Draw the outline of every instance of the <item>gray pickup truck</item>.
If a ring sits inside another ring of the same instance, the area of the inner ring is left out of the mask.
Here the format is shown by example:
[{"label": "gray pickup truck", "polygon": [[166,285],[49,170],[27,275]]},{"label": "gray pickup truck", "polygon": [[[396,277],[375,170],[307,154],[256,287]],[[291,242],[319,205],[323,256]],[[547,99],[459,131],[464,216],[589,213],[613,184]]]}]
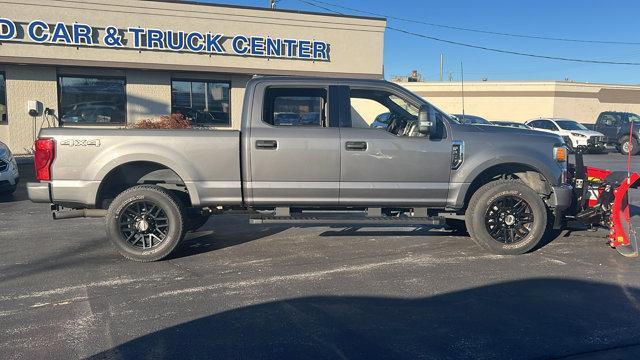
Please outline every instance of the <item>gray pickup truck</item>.
[{"label": "gray pickup truck", "polygon": [[[475,242],[496,254],[520,254],[528,252],[562,226],[562,212],[571,205],[572,189],[567,183],[567,150],[560,136],[523,129],[462,124],[399,85],[379,80],[333,79],[291,77],[255,77],[246,86],[241,131],[175,130],[43,129],[35,145],[35,163],[38,182],[28,184],[29,199],[38,203],[52,203],[53,218],[106,217],[106,234],[122,255],[135,261],[154,261],[168,257],[188,232],[202,226],[212,214],[247,213],[252,223],[331,224],[403,224],[446,225],[459,232],[466,231]],[[373,119],[380,113],[390,113],[387,129],[369,126]]]}]

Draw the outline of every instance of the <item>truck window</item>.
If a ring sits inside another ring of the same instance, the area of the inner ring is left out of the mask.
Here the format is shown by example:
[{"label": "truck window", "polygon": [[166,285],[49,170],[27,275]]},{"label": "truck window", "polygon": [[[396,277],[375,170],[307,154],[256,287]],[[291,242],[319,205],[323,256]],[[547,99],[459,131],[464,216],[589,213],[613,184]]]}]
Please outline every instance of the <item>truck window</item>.
[{"label": "truck window", "polygon": [[265,94],[265,98],[263,118],[265,122],[275,126],[304,126],[319,127],[326,126],[326,122],[325,109],[327,101],[327,90],[323,88],[268,88]]},{"label": "truck window", "polygon": [[[360,89],[352,88],[350,93],[351,113],[351,126],[355,128],[365,128],[369,127],[376,128],[388,131],[398,136],[404,136],[415,137],[422,136],[417,130],[417,115],[419,111],[418,107],[391,93],[383,90]],[[380,121],[381,117],[385,119],[385,123]]]},{"label": "truck window", "polygon": [[618,116],[613,114],[605,114],[602,116],[602,120],[601,124],[607,126],[619,126],[620,120]]},{"label": "truck window", "polygon": [[639,116],[635,114],[629,113],[628,115],[627,113],[628,120],[629,122],[633,122],[635,127],[636,126],[640,123],[640,116]]},{"label": "truck window", "polygon": [[532,123],[532,126],[536,128],[549,130],[553,131],[557,131],[559,130],[551,121],[545,120],[539,120],[534,123]]}]

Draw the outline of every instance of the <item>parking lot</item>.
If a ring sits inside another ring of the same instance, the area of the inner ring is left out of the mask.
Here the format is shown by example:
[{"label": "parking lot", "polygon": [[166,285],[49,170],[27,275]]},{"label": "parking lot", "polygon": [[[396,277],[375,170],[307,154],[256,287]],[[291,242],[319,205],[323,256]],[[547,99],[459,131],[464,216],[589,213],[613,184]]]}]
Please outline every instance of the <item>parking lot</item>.
[{"label": "parking lot", "polygon": [[[174,258],[163,262],[143,264],[126,261],[115,252],[105,238],[102,219],[52,221],[47,205],[29,203],[23,184],[33,176],[29,166],[22,166],[23,183],[14,197],[0,199],[0,342],[0,357],[21,359],[60,358],[288,358],[557,358],[595,359],[636,358],[640,351],[640,259],[624,258],[606,245],[605,232],[580,232],[568,233],[534,253],[516,257],[489,255],[466,237],[451,236],[440,228],[344,228],[249,225],[245,216],[219,216],[185,241]],[[626,169],[626,158],[617,154],[586,155],[586,164],[619,170]],[[635,159],[634,169],[640,171],[640,158]]]}]

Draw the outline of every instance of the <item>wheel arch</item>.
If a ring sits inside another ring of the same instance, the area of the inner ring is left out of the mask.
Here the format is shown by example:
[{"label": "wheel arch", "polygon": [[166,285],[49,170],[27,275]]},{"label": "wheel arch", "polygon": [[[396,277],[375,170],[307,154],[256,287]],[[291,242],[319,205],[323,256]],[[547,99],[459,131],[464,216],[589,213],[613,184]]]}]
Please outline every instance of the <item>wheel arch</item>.
[{"label": "wheel arch", "polygon": [[521,162],[507,162],[503,163],[490,165],[476,172],[473,177],[468,188],[464,194],[460,194],[462,207],[465,210],[472,196],[479,188],[488,183],[495,180],[513,178],[519,179],[529,187],[542,195],[550,195],[552,191],[552,184],[549,180],[549,175],[544,173],[538,166]]},{"label": "wheel arch", "polygon": [[176,171],[170,167],[159,162],[147,160],[132,160],[125,162],[116,164],[107,170],[103,169],[104,174],[101,178],[95,200],[95,204],[97,208],[106,208],[105,201],[112,199],[121,192],[132,186],[146,184],[160,185],[175,191],[185,193],[184,199],[192,204],[197,203],[196,189],[191,185]]}]

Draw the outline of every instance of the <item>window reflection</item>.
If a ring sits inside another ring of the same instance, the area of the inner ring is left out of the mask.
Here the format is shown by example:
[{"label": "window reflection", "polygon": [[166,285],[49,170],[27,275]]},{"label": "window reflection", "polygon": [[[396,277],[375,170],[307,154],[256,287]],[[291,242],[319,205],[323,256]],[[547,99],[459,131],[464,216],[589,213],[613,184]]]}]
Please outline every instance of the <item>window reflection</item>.
[{"label": "window reflection", "polygon": [[221,82],[185,81],[175,79],[172,83],[172,114],[181,114],[190,120],[195,125],[230,125],[230,84]]},{"label": "window reflection", "polygon": [[64,76],[59,78],[60,106],[60,121],[64,124],[121,124],[126,122],[126,105],[125,82],[124,78],[88,77],[78,77]]}]

